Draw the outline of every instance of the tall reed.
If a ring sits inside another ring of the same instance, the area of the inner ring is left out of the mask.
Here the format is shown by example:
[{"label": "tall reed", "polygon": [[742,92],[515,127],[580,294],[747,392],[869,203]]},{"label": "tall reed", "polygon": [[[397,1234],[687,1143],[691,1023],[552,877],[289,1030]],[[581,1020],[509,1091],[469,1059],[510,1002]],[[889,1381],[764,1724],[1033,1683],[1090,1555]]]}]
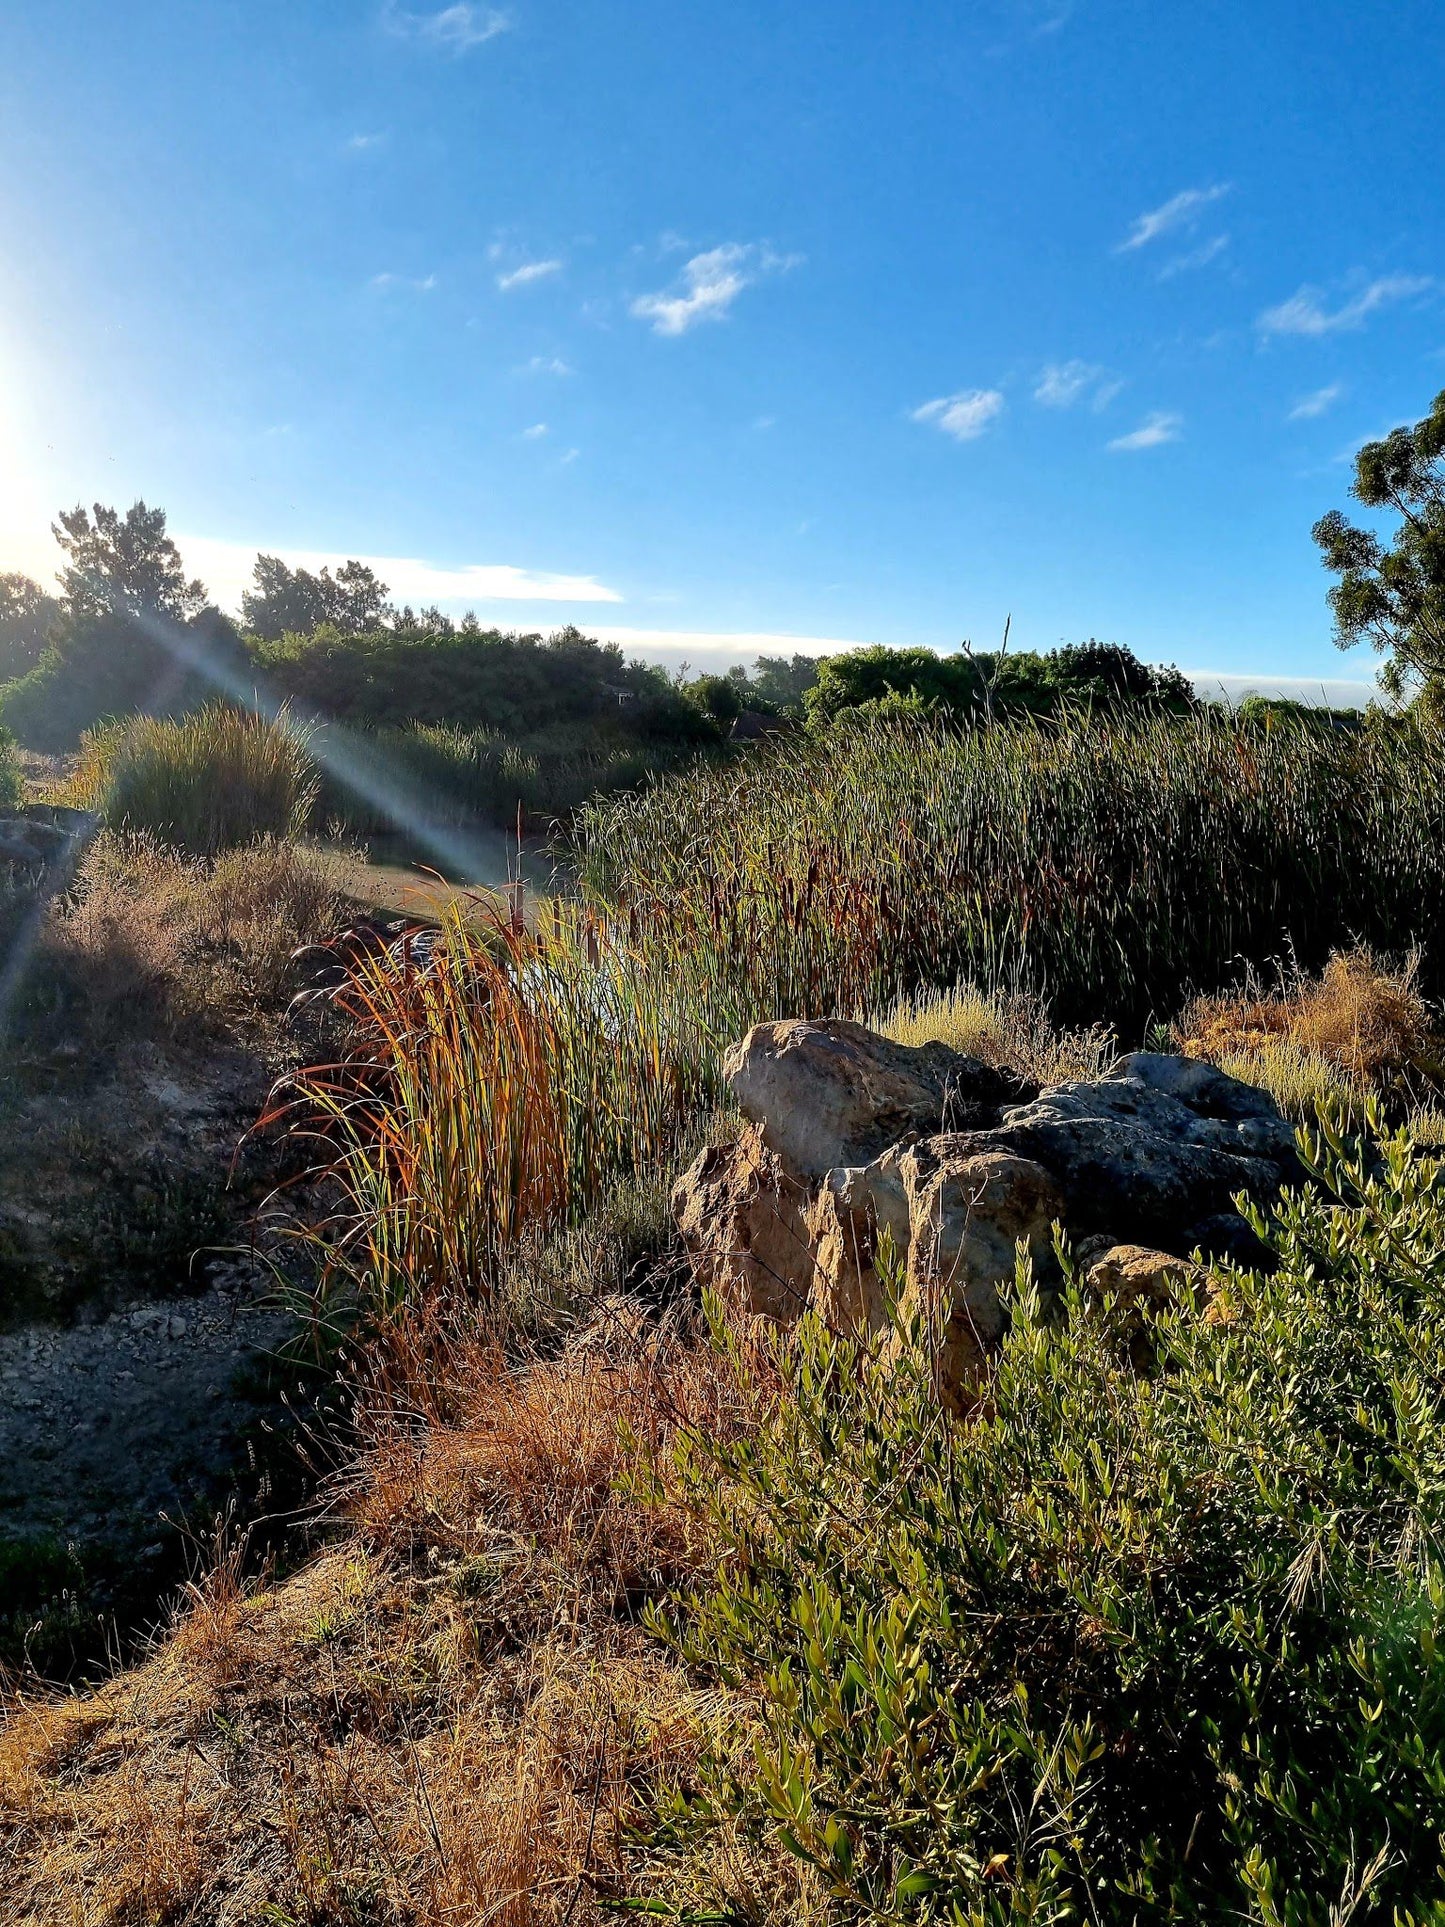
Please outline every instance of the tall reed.
[{"label": "tall reed", "polygon": [[878,1011],[921,989],[959,982],[1040,995],[1066,1023],[1111,1019],[1133,1030],[1173,1012],[1188,993],[1219,988],[1243,960],[1262,962],[1290,948],[1307,969],[1354,940],[1397,953],[1418,942],[1436,974],[1445,960],[1445,737],[1387,722],[1347,735],[1291,727],[1247,731],[1220,717],[1073,717],[965,732],[906,722],[876,722],[767,748],[731,768],[706,768],[582,812],[576,837],[584,881],[614,908],[634,945],[690,978],[711,1007],[730,1002],[740,1017]]},{"label": "tall reed", "polygon": [[361,955],[350,964],[339,1002],[352,1027],[353,1047],[342,1062],[305,1071],[284,1086],[270,1115],[321,1141],[319,1161],[340,1188],[342,1202],[321,1243],[329,1278],[375,1308],[392,1308],[418,1297],[488,1296],[508,1254],[524,1236],[548,1232],[583,1214],[615,1176],[669,1159],[715,1076],[716,1042],[677,1008],[668,986],[631,953],[608,945],[559,906],[540,934],[474,926],[460,906],[450,916],[437,943]]}]

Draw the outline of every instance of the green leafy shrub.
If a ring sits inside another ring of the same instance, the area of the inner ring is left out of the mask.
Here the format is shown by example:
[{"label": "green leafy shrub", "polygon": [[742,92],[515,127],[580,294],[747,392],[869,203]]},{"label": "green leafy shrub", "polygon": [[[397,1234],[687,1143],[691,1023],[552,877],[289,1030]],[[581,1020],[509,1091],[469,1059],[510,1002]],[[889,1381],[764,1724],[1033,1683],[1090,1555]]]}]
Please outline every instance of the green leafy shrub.
[{"label": "green leafy shrub", "polygon": [[208,856],[267,837],[295,837],[307,823],[318,791],[318,777],[304,735],[284,715],[273,721],[224,702],[214,702],[180,721],[143,717],[87,734],[72,791],[75,801],[102,814],[110,828],[150,834],[193,855]]},{"label": "green leafy shrub", "polygon": [[1078,1292],[1047,1318],[1022,1276],[1013,1328],[970,1423],[943,1421],[916,1332],[869,1351],[806,1322],[795,1349],[777,1348],[785,1390],[761,1434],[737,1441],[690,1435],[679,1468],[684,1489],[721,1549],[715,1584],[684,1599],[661,1629],[694,1668],[756,1706],[755,1757],[719,1743],[697,1793],[675,1805],[656,1843],[678,1905],[713,1898],[711,1848],[731,1830],[782,1843],[829,1886],[838,1919],[927,1923],[1241,1921],[1284,1927],[1358,1919],[1415,1923],[1445,1919],[1445,1165],[1395,1137],[1366,1155],[1327,1124],[1301,1141],[1318,1189],[1285,1199],[1269,1234],[1281,1262],[1273,1277],[1216,1270],[1212,1311],[1159,1320],[1156,1371],[1136,1372]]}]

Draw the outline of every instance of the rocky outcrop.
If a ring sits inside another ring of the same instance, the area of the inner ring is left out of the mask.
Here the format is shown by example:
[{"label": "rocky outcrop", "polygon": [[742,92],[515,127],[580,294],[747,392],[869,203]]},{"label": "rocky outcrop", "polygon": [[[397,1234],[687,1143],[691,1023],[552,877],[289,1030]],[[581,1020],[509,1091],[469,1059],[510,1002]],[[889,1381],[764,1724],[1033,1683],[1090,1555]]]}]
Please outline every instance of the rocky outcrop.
[{"label": "rocky outcrop", "polygon": [[999,1291],[1026,1250],[1041,1286],[1058,1282],[1055,1225],[1076,1244],[1085,1291],[1121,1310],[1120,1329],[1135,1335],[1148,1309],[1197,1298],[1203,1277],[1193,1253],[1260,1262],[1267,1254],[1233,1202],[1240,1193],[1265,1203],[1297,1175],[1292,1131],[1267,1094],[1197,1061],[1151,1053],[1123,1057],[1105,1079],[1040,1087],[938,1044],[905,1047],[849,1021],[792,1021],[758,1026],[726,1055],[725,1072],[747,1122],[737,1141],[705,1151],[674,1188],[673,1209],[699,1280],[739,1308],[788,1323],[809,1306],[838,1329],[876,1329],[885,1323],[889,1288],[928,1319],[941,1386],[958,1404],[1006,1322]]},{"label": "rocky outcrop", "polygon": [[10,813],[0,814],[0,866],[35,876],[60,863],[91,839],[99,825],[99,818],[86,811],[35,802]]}]

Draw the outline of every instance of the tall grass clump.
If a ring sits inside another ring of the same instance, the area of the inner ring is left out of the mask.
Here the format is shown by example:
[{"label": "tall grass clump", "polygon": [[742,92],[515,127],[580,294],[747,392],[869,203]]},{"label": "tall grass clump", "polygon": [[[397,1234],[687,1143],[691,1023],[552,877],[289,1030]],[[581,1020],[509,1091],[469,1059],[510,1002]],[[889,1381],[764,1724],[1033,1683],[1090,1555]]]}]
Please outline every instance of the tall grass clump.
[{"label": "tall grass clump", "polygon": [[210,856],[266,837],[293,838],[307,825],[320,783],[304,735],[284,714],[273,720],[219,700],[179,720],[141,716],[87,734],[71,789],[72,800],[101,814],[112,829],[150,834],[195,856]]},{"label": "tall grass clump", "polygon": [[1236,976],[1239,959],[1261,962],[1290,948],[1307,969],[1356,939],[1395,954],[1418,942],[1437,973],[1445,956],[1445,734],[1388,721],[1347,735],[1292,727],[1253,732],[1212,713],[1183,718],[1074,715],[972,730],[882,719],[768,747],[726,768],[704,768],[581,812],[576,838],[584,880],[623,914],[630,939],[751,1017],[889,1010],[899,998],[961,982],[1044,997],[1056,1019],[1071,1024],[1110,1020],[1134,1032]]},{"label": "tall grass clump", "polygon": [[712,1575],[654,1624],[702,1682],[717,1682],[756,1706],[754,1760],[740,1772],[736,1744],[717,1745],[693,1795],[675,1801],[654,1842],[674,1918],[719,1918],[714,1843],[744,1834],[785,1848],[832,1895],[834,1919],[958,1927],[1009,1922],[1254,1922],[1263,1927],[1438,1921],[1445,1856],[1445,1166],[1398,1136],[1361,1152],[1329,1121],[1301,1141],[1317,1189],[1286,1198],[1269,1236],[1280,1262],[1273,1276],[1214,1270],[1209,1315],[1176,1310],[1155,1327],[1156,1370],[1138,1370],[1080,1290],[1046,1318],[1021,1272],[1014,1324],[969,1424],[946,1421],[916,1332],[872,1350],[805,1321],[796,1349],[777,1347],[784,1394],[753,1437],[686,1433],[679,1478],[718,1557]]},{"label": "tall grass clump", "polygon": [[557,909],[550,928],[531,934],[468,926],[458,906],[436,941],[358,956],[336,1000],[351,1027],[352,1046],[339,1064],[309,1069],[285,1086],[271,1115],[321,1139],[320,1159],[341,1191],[342,1205],[320,1241],[329,1282],[382,1311],[416,1301],[489,1298],[518,1242],[576,1223],[613,1179],[670,1162],[716,1075],[717,1045],[676,1004],[666,984]]}]

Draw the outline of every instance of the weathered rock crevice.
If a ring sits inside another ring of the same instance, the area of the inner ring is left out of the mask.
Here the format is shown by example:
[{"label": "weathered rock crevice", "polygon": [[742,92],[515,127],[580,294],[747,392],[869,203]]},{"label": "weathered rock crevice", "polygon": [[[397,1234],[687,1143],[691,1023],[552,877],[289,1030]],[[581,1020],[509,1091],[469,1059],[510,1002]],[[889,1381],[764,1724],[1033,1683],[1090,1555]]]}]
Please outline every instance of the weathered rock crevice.
[{"label": "weathered rock crevice", "polygon": [[1263,1262],[1264,1250],[1234,1201],[1241,1194],[1265,1204],[1298,1175],[1292,1130],[1268,1095],[1197,1060],[1151,1053],[1123,1056],[1105,1079],[1042,1088],[938,1044],[906,1047],[843,1019],[759,1024],[726,1055],[725,1074],[747,1122],[735,1142],[707,1149],[676,1184],[672,1205],[698,1281],[740,1310],[790,1324],[810,1307],[838,1330],[879,1330],[887,1320],[885,1245],[892,1244],[903,1309],[926,1313],[944,1393],[958,1403],[1006,1326],[1000,1288],[1013,1277],[1021,1245],[1046,1290],[1060,1279],[1053,1228],[1058,1223],[1075,1246],[1086,1288],[1138,1319],[1149,1306],[1199,1297],[1202,1276],[1194,1255]]}]

